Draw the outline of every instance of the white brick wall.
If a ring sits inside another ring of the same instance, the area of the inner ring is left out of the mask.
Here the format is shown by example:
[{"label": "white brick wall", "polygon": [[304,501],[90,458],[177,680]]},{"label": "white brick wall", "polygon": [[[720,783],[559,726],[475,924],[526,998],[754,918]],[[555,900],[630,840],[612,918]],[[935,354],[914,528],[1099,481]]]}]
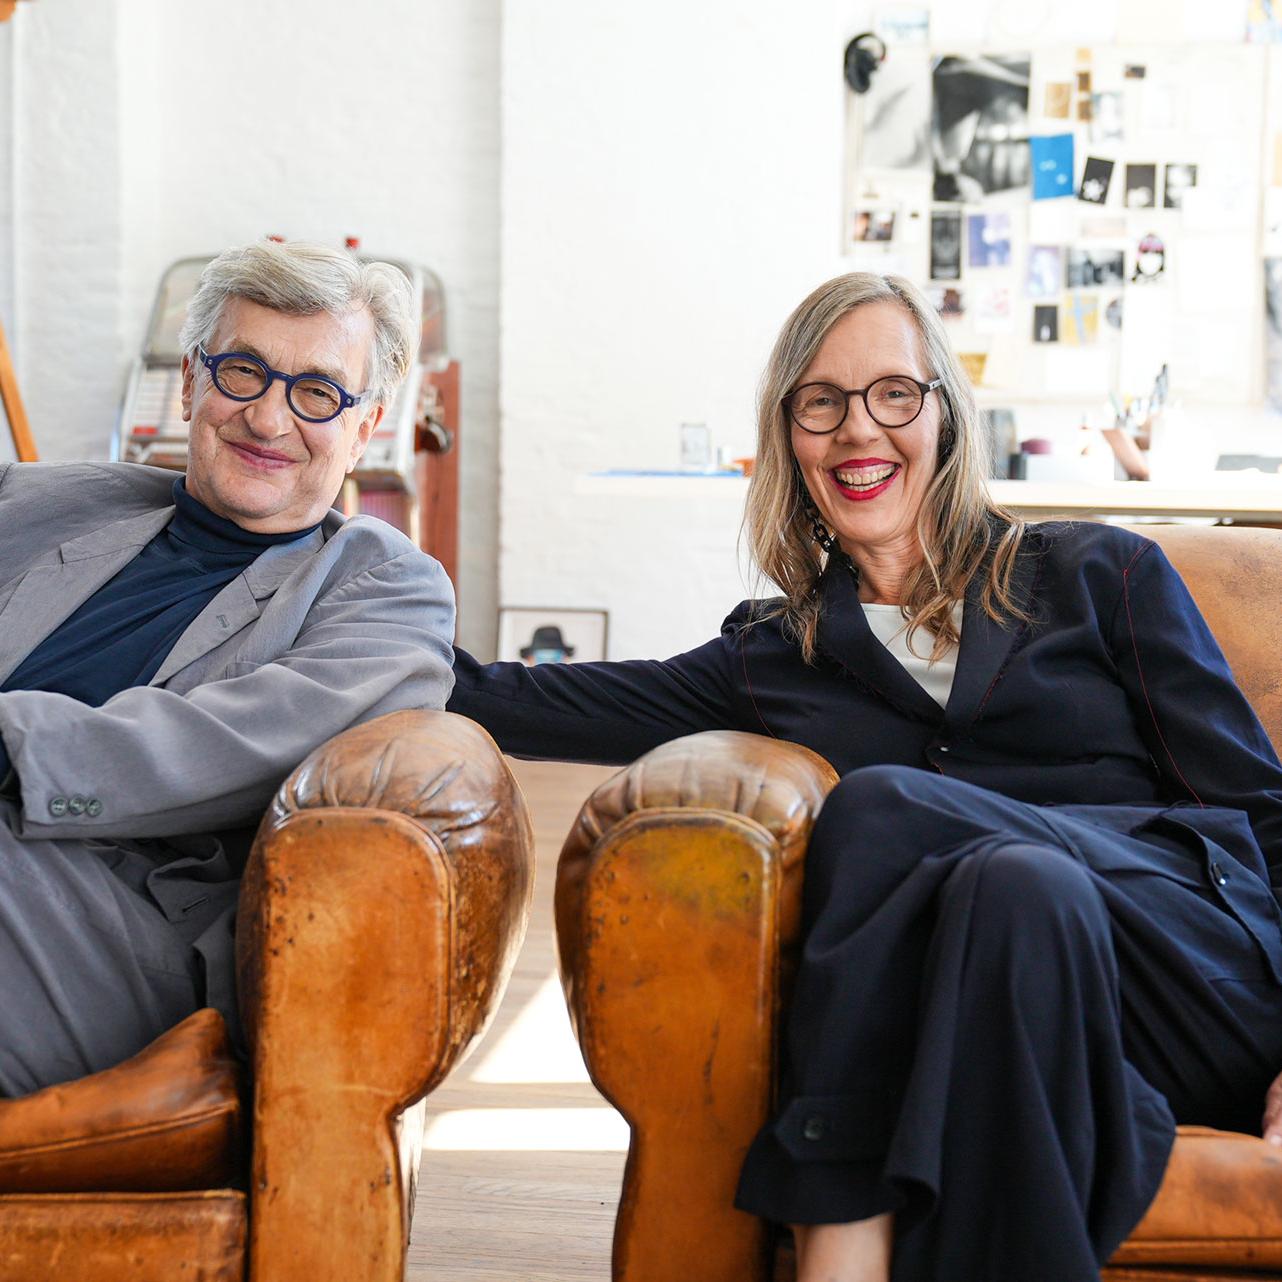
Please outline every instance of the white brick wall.
[{"label": "white brick wall", "polygon": [[[364,249],[414,258],[435,270],[446,285],[450,347],[463,366],[461,637],[481,653],[493,646],[496,506],[494,468],[497,409],[499,0],[309,0],[226,0],[215,6],[188,0],[40,0],[21,7],[0,45],[0,95],[5,91],[5,47],[18,54],[19,110],[9,122],[0,106],[0,163],[11,146],[19,155],[13,199],[0,181],[0,236],[10,215],[9,247],[0,242],[0,308],[12,293],[13,335],[24,392],[41,452],[47,458],[104,456],[129,359],[136,352],[158,275],[172,259],[275,233],[339,242],[347,233],[361,236]],[[7,249],[20,265],[15,283]]]}]

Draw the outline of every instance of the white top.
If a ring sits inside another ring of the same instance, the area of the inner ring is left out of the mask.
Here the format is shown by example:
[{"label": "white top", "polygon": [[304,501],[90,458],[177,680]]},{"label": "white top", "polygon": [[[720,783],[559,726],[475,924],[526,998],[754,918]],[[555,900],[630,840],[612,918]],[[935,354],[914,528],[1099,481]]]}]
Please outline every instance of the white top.
[{"label": "white top", "polygon": [[[932,662],[929,657],[934,638],[926,629],[918,629],[911,640],[915,654],[909,648],[907,638],[908,624],[899,605],[861,603],[870,629],[905,669],[942,708],[946,706],[954,679],[957,649],[953,646],[938,661]],[[962,604],[955,605],[953,617],[960,633]]]}]

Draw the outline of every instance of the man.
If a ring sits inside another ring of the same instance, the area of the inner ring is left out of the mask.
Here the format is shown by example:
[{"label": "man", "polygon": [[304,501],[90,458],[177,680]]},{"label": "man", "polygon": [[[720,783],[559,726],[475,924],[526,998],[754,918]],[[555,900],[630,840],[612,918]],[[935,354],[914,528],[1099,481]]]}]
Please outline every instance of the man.
[{"label": "man", "polygon": [[235,1016],[231,921],[241,867],[255,826],[279,782],[309,751],[348,726],[403,707],[442,707],[451,689],[452,590],[442,568],[386,523],[329,510],[409,366],[419,335],[408,283],[398,270],[320,246],[264,243],[220,254],[205,271],[183,330],[183,407],[191,430],[187,477],[130,464],[2,465],[0,484],[0,1096],[20,1094],[119,1063],[203,1004]]}]

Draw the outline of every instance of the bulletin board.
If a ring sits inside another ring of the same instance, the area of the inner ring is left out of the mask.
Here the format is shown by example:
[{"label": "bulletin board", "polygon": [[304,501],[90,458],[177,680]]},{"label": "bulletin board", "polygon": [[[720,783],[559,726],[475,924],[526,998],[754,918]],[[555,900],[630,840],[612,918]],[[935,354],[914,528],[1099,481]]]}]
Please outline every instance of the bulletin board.
[{"label": "bulletin board", "polygon": [[1282,343],[1270,333],[1264,298],[1271,278],[1279,295],[1276,318],[1282,334],[1281,181],[1282,95],[1277,46],[1231,44],[974,49],[931,46],[923,29],[894,41],[865,96],[847,91],[847,144],[843,248],[854,269],[902,273],[926,287],[977,380],[982,401],[1049,401],[1145,395],[1166,364],[1172,392],[1196,401],[1229,406],[1259,404],[1269,390],[1268,346]]}]

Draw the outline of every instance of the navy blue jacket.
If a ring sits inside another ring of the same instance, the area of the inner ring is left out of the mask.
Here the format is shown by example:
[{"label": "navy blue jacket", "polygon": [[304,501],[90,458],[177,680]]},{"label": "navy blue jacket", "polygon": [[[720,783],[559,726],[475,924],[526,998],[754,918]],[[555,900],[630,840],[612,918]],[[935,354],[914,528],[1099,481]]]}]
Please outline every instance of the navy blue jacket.
[{"label": "navy blue jacket", "polygon": [[[484,724],[504,750],[518,756],[622,764],[670,738],[711,728],[744,730],[802,743],[826,757],[841,774],[870,764],[897,763],[940,772],[1030,803],[1084,808],[1105,827],[1134,832],[1158,809],[1200,834],[1282,894],[1282,765],[1181,579],[1157,545],[1131,532],[1099,524],[1053,523],[1030,527],[1016,562],[1014,595],[1033,621],[1003,625],[992,621],[977,604],[978,582],[965,601],[955,680],[946,709],[941,709],[871,633],[859,602],[852,567],[844,557],[834,557],[823,577],[817,662],[808,666],[777,618],[754,622],[762,603],[744,602],[726,619],[718,639],[667,660],[525,666],[514,662],[480,666],[465,652],[456,652],[456,685],[448,707]],[[1274,903],[1263,921],[1258,896],[1233,907],[1258,936],[1280,928]]]}]

